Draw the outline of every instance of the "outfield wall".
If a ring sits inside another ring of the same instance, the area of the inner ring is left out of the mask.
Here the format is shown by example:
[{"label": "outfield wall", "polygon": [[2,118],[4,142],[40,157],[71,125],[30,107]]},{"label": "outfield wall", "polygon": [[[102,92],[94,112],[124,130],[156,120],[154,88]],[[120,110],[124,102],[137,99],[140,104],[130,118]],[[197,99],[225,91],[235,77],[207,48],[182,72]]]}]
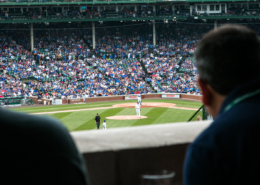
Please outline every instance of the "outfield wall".
[{"label": "outfield wall", "polygon": [[90,182],[91,184],[114,185],[139,185],[141,181],[140,176],[148,172],[166,170],[175,172],[174,185],[182,185],[183,165],[186,151],[188,146],[211,122],[209,121],[201,121],[199,122],[178,123],[142,126],[110,129],[108,130],[96,130],[72,132],[71,134],[85,160]]},{"label": "outfield wall", "polygon": [[200,95],[196,95],[184,94],[180,94],[180,98],[182,99],[186,99],[193,100],[202,101],[202,96]]},{"label": "outfield wall", "polygon": [[[97,97],[85,98],[85,102],[87,103],[94,102],[100,102],[115,101],[125,100],[124,96],[109,96],[105,97]],[[83,99],[81,98],[77,98],[75,99],[68,99],[68,103],[70,104],[77,103],[82,103],[83,101]]]},{"label": "outfield wall", "polygon": [[[158,99],[162,98],[173,99],[181,99],[197,101],[201,101],[202,97],[201,95],[193,95],[177,93],[162,93],[158,94],[146,94],[142,95],[142,99]],[[88,103],[101,102],[116,101],[133,100],[137,100],[137,94],[133,94],[135,95],[123,95],[115,96],[97,97],[85,98],[85,102]],[[73,98],[69,99],[64,99],[62,100],[62,104],[75,104],[82,103],[84,102],[82,98]],[[42,100],[40,103],[43,104],[44,102],[44,101],[50,105],[52,104],[50,99],[40,99]],[[37,102],[37,97],[29,97],[33,99],[34,104],[39,103],[39,102]]]}]

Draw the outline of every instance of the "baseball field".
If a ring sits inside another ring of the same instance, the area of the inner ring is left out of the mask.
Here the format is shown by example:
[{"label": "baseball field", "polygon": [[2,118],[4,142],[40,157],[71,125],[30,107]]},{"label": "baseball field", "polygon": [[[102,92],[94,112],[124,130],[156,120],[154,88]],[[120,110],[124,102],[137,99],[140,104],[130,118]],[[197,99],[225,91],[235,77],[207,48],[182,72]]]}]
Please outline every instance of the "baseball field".
[{"label": "baseball field", "polygon": [[143,125],[158,124],[188,121],[191,116],[195,113],[197,109],[201,106],[201,102],[196,102],[181,100],[157,99],[150,99],[142,101],[141,114],[142,118],[136,118],[136,112],[134,107],[137,101],[136,100],[107,102],[74,104],[32,107],[28,107],[14,108],[11,110],[25,112],[31,114],[39,116],[50,116],[55,118],[59,120],[67,127],[69,131],[73,131],[86,130],[96,129],[96,127],[94,119],[97,113],[101,116],[101,126],[104,119],[107,123],[107,129],[111,128],[120,127],[126,127]]}]

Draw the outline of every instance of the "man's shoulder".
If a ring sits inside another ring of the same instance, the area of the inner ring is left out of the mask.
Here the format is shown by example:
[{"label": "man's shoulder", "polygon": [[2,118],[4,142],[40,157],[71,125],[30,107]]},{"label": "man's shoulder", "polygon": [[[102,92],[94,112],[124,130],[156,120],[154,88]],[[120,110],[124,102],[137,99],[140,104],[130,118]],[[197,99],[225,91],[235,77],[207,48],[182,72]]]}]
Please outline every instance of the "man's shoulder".
[{"label": "man's shoulder", "polygon": [[[260,130],[260,126],[258,123],[258,119],[256,119],[256,113],[251,113],[255,111],[253,109],[249,114],[245,113],[244,109],[237,107],[230,111],[218,116],[216,120],[198,136],[192,144],[193,146],[197,146],[209,148],[216,147],[222,147],[226,145],[230,145],[230,143],[234,143],[241,142],[240,144],[249,143],[255,141],[250,141],[250,137],[248,137],[248,132],[251,135],[257,135]],[[254,128],[252,131],[252,127]]]}]

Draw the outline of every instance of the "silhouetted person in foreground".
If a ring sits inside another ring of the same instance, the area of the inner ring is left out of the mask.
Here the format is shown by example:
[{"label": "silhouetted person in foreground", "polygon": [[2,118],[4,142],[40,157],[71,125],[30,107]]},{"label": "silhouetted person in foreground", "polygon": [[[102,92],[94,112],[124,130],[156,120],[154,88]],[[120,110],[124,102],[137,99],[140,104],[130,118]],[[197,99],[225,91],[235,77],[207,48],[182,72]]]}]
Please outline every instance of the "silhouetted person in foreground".
[{"label": "silhouetted person in foreground", "polygon": [[198,83],[203,93],[202,100],[208,111],[215,119],[213,123],[204,131],[198,137],[188,148],[184,169],[184,185],[230,185],[259,184],[260,162],[260,151],[258,148],[260,140],[260,45],[260,41],[255,32],[243,26],[237,26],[225,25],[209,32],[199,41],[195,54],[197,68],[199,76]]},{"label": "silhouetted person in foreground", "polygon": [[1,181],[7,184],[30,184],[34,185],[45,184],[62,184],[85,185],[87,184],[86,172],[81,154],[78,151],[67,129],[59,122],[49,117],[33,116],[14,112],[0,108],[0,148],[1,150],[0,155],[1,163],[0,167],[1,171]]}]

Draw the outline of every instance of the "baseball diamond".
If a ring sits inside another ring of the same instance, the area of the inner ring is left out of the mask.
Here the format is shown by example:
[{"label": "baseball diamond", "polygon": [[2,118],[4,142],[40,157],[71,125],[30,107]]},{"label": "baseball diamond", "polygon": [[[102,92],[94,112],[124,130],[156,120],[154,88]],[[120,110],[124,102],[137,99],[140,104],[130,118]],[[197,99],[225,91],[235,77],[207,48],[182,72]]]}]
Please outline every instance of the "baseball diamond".
[{"label": "baseball diamond", "polygon": [[93,185],[137,185],[141,184],[202,185],[214,185],[225,184],[232,185],[257,184],[260,162],[257,148],[260,137],[260,131],[258,113],[260,93],[260,0],[94,0],[0,0],[0,90],[1,140],[2,180],[14,184],[28,184],[39,181],[43,184],[50,182],[54,184]]},{"label": "baseball diamond", "polygon": [[197,102],[182,100],[158,99],[147,99],[143,101],[141,108],[141,118],[136,118],[136,112],[134,106],[136,104],[136,100],[102,102],[79,104],[49,106],[30,107],[14,108],[12,110],[26,112],[32,114],[44,116],[50,116],[58,119],[67,127],[69,131],[75,131],[96,129],[96,127],[94,119],[97,113],[101,116],[101,121],[102,123],[105,119],[107,123],[107,129],[111,128],[137,126],[142,125],[159,124],[177,122],[188,121],[191,116],[196,112],[201,105],[201,103]]}]

